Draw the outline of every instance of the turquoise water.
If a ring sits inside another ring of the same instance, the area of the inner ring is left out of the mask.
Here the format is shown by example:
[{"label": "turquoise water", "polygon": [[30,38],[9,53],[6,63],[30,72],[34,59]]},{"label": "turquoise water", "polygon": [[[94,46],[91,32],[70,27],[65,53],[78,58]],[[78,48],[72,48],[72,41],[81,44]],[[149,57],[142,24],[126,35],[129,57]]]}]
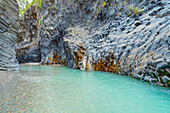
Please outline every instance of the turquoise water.
[{"label": "turquoise water", "polygon": [[112,74],[113,73],[97,72],[86,72],[78,70],[61,67],[37,66],[22,66],[20,72],[10,73],[5,75],[0,72],[0,78],[5,78],[1,76],[9,76],[2,80],[1,79],[0,92],[0,112],[5,113],[9,112],[12,113],[22,112],[25,113],[170,113],[170,89],[151,85],[149,83],[143,82],[127,76]]}]

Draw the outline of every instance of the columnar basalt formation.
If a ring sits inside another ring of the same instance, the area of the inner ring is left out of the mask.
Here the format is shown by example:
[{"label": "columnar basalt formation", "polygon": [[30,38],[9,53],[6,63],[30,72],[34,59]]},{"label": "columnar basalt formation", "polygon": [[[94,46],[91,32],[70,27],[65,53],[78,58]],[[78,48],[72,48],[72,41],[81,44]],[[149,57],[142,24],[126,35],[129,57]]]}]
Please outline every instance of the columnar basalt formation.
[{"label": "columnar basalt formation", "polygon": [[19,15],[18,10],[18,6],[16,0],[0,0],[0,70],[15,70],[19,68],[18,63],[16,59],[15,45],[16,37],[17,39],[17,34],[19,26],[18,19]]},{"label": "columnar basalt formation", "polygon": [[[111,72],[116,73],[128,75],[137,78],[141,79],[143,81],[148,81],[155,84],[170,86],[170,44],[169,40],[170,36],[169,13],[169,2],[165,0],[160,1],[150,1],[149,5],[145,6],[143,10],[142,14],[134,15],[132,12],[130,15],[128,11],[124,14],[120,11],[113,13],[117,16],[114,15],[113,20],[110,19],[110,14],[107,14],[109,7],[101,9],[96,19],[90,19],[96,24],[89,27],[85,25],[91,20],[86,19],[87,23],[83,24],[80,24],[86,21],[83,19],[74,19],[72,20],[77,20],[77,24],[73,22],[71,27],[67,27],[71,24],[67,20],[65,16],[69,10],[66,10],[66,12],[60,12],[56,13],[57,9],[54,7],[53,9],[47,10],[45,8],[52,7],[49,5],[53,3],[47,2],[44,8],[44,25],[41,34],[43,38],[40,42],[40,45],[44,48],[40,50],[43,55],[42,63],[52,64],[55,63],[64,64],[69,67],[84,70],[91,70]],[[89,3],[86,3],[81,6],[82,10]],[[79,4],[74,6],[69,5],[78,9]],[[75,11],[71,11],[73,16],[76,11]],[[73,17],[68,12],[69,18]],[[61,13],[61,20],[58,15]],[[92,11],[88,14],[93,15]],[[97,24],[100,22],[102,24]],[[110,12],[113,10],[109,10]],[[81,11],[79,12],[81,15]]]},{"label": "columnar basalt formation", "polygon": [[[73,0],[72,2],[60,0],[55,1],[47,0],[43,0],[42,7],[42,25],[40,31],[40,38],[39,45],[41,57],[41,64],[60,64],[72,68],[84,70],[89,70],[102,71],[123,74],[138,78],[143,81],[147,81],[153,84],[170,87],[170,17],[170,1],[166,0],[147,0],[143,1],[139,0],[135,1],[135,7],[128,6],[127,4],[118,0],[108,0],[104,2],[101,0],[90,0],[86,1],[82,0]],[[138,6],[141,10],[136,9]]]}]

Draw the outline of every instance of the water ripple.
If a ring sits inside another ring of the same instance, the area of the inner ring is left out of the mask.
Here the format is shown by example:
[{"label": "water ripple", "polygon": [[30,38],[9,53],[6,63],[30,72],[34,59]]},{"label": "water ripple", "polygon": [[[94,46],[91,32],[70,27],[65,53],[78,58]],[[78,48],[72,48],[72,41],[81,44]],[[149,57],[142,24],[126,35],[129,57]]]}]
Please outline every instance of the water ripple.
[{"label": "water ripple", "polygon": [[33,66],[34,67],[22,66],[20,72],[12,73],[1,73],[2,80],[0,80],[0,84],[4,83],[0,87],[0,112],[4,113],[9,112],[15,112],[38,113],[168,113],[170,110],[170,91],[168,88],[164,88],[151,85],[145,82],[140,81],[127,76],[113,74],[109,73],[101,72],[87,72],[61,67]]}]

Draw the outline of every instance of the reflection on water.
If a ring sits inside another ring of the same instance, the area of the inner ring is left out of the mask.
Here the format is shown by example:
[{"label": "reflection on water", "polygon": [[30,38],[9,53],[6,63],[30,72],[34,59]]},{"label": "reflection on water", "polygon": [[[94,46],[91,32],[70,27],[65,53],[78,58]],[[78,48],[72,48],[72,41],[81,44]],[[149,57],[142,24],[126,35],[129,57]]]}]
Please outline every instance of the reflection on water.
[{"label": "reflection on water", "polygon": [[13,113],[19,112],[30,113],[168,113],[170,110],[170,91],[168,88],[164,88],[155,86],[151,86],[150,84],[125,76],[102,72],[87,72],[61,67],[35,66],[22,66],[20,72],[0,72],[0,112],[4,113],[8,112]]}]

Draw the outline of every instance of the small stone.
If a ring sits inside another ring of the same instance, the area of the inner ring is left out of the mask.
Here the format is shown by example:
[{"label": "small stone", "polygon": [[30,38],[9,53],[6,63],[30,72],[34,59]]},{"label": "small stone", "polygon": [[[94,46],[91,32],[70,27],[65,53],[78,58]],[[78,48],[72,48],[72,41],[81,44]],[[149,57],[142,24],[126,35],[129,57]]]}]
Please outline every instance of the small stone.
[{"label": "small stone", "polygon": [[169,81],[170,83],[170,78],[169,77],[165,75],[165,76],[162,77],[162,80],[164,84],[168,84]]},{"label": "small stone", "polygon": [[139,21],[135,21],[134,25],[137,27],[137,26],[141,25],[141,22]]},{"label": "small stone", "polygon": [[170,68],[170,67],[166,62],[162,62],[158,64],[157,65],[155,71],[157,71],[161,68]]},{"label": "small stone", "polygon": [[165,60],[161,58],[156,60],[152,63],[154,66],[155,66],[164,61]]},{"label": "small stone", "polygon": [[155,56],[154,56],[153,60],[156,60],[163,57],[161,55],[157,55]]},{"label": "small stone", "polygon": [[168,51],[164,53],[164,57],[167,59],[170,59],[170,51]]}]

